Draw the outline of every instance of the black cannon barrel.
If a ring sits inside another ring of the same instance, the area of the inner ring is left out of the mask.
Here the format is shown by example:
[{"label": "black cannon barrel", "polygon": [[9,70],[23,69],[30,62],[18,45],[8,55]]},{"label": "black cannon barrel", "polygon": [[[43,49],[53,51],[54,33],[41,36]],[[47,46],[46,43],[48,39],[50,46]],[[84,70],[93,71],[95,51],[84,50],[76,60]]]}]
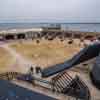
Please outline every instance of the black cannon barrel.
[{"label": "black cannon barrel", "polygon": [[100,49],[100,43],[97,43],[90,45],[83,49],[78,53],[70,59],[69,60],[64,62],[64,63],[57,64],[52,66],[50,66],[47,68],[43,70],[42,71],[42,77],[48,77],[63,71],[71,68],[75,66],[76,65],[89,60],[99,55]]}]

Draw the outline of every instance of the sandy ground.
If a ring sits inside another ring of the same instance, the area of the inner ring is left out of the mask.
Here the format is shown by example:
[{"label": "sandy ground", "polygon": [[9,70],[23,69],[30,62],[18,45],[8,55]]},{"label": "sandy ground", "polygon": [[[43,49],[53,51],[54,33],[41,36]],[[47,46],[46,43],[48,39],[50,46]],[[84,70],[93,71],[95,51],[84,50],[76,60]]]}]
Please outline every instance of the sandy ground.
[{"label": "sandy ground", "polygon": [[65,42],[60,42],[60,41],[56,39],[57,40],[50,41],[44,40],[40,40],[42,41],[38,44],[34,41],[23,41],[15,43],[10,44],[10,47],[16,50],[16,52],[23,56],[24,57],[29,60],[33,63],[37,65],[42,67],[43,68],[59,63],[60,63],[70,58],[80,50],[80,48],[78,42],[78,41],[70,45],[67,44],[68,40],[64,41]]},{"label": "sandy ground", "polygon": [[0,46],[0,72],[4,72],[9,70],[9,69],[12,65],[13,63],[14,65],[15,60],[11,54],[1,45]]},{"label": "sandy ground", "polygon": [[9,70],[7,71],[14,71],[24,73],[26,73],[31,65],[33,65],[33,63],[31,63],[31,61],[26,60],[24,57],[19,54],[14,50],[7,45],[9,44],[3,44],[2,47],[4,49],[8,52],[9,52],[9,54],[13,57],[14,63],[12,63],[9,67],[8,65]]},{"label": "sandy ground", "polygon": [[[9,71],[16,71],[24,73],[26,73],[31,65],[38,65],[43,67],[41,68],[44,68],[50,65],[51,65],[62,62],[71,57],[81,49],[83,47],[79,47],[79,41],[77,40],[76,42],[76,39],[74,44],[68,45],[68,40],[61,42],[57,40],[51,41],[50,42],[46,40],[42,40],[40,44],[36,44],[36,42],[34,41],[20,41],[3,44],[0,47],[1,49],[1,47],[8,52],[10,52],[6,54],[10,54],[15,62],[9,67]],[[87,85],[91,91],[92,100],[100,100],[100,91],[95,88],[91,83],[89,76],[89,73],[82,72],[84,71],[82,70],[77,70],[79,71],[74,70],[69,72],[73,76],[74,74],[78,74],[81,78]],[[56,96],[59,94],[55,94],[51,93],[48,91],[45,92],[44,89],[38,88],[40,87],[32,88],[34,86],[32,86],[28,84],[20,83],[19,82],[15,84],[17,84],[21,85],[25,87],[41,93],[47,94],[47,95],[56,97],[57,98],[59,97],[60,100],[65,100],[65,98],[65,97],[61,95],[62,96]],[[67,100],[67,97],[66,99]]]}]

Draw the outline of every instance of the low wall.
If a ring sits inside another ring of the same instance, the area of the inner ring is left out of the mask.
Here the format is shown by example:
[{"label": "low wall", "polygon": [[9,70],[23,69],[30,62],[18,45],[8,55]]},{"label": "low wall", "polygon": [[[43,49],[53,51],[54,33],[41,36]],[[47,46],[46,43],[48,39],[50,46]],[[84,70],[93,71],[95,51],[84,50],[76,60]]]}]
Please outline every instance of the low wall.
[{"label": "low wall", "polygon": [[57,38],[65,40],[63,39],[67,38],[75,38],[82,39],[80,38],[87,39],[91,39],[95,37],[98,37],[96,38],[100,39],[100,34],[98,33],[92,33],[82,32],[68,31],[61,31],[49,30],[51,31],[47,30],[49,31],[45,30],[47,31],[36,32],[28,31],[30,32],[16,33],[7,33],[5,34],[1,33],[0,36],[0,40],[8,40],[23,39],[37,39],[44,38],[48,40],[52,40],[57,37]]}]

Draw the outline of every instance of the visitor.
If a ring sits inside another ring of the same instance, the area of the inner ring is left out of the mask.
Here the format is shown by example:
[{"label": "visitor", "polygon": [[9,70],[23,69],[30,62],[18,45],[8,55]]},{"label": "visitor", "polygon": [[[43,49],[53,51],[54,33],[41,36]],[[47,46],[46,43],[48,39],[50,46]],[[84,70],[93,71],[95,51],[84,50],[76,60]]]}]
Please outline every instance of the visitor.
[{"label": "visitor", "polygon": [[36,73],[37,74],[41,73],[41,68],[38,66],[35,67]]},{"label": "visitor", "polygon": [[34,71],[34,68],[31,66],[29,70],[29,74],[32,75],[33,75]]}]

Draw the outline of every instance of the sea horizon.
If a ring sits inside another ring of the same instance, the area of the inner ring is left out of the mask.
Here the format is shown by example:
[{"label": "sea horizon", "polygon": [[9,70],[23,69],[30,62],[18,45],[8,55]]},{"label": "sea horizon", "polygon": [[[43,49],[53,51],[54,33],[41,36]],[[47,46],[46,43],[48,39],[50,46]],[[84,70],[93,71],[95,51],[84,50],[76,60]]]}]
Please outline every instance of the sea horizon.
[{"label": "sea horizon", "polygon": [[30,22],[32,23],[28,22],[29,23],[23,22],[24,23],[20,22],[21,23],[17,22],[12,22],[14,23],[11,22],[9,23],[0,23],[0,31],[5,30],[17,29],[21,29],[36,28],[47,27],[49,24],[49,26],[55,24],[53,25],[58,24],[60,24],[62,29],[67,30],[77,31],[92,32],[100,32],[100,23],[84,23],[86,22],[82,23],[78,22],[76,23],[72,22],[74,23],[67,23],[53,22]]}]

